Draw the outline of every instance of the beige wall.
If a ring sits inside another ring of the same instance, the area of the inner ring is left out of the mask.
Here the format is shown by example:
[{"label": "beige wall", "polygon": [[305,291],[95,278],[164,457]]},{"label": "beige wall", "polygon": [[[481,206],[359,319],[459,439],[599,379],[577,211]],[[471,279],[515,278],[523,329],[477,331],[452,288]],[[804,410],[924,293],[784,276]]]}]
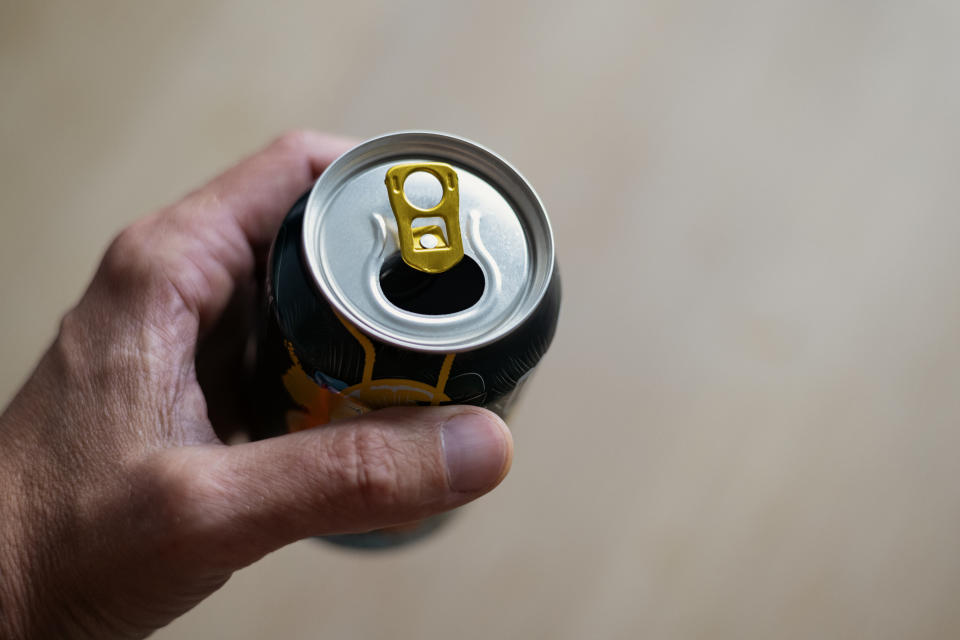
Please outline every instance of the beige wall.
[{"label": "beige wall", "polygon": [[513,161],[537,187],[555,221],[566,296],[558,338],[514,422],[518,452],[510,479],[429,542],[394,554],[359,555],[308,542],[294,545],[237,574],[223,590],[156,637],[161,638],[945,638],[960,635],[960,129],[959,4],[808,1],[593,3],[581,7],[515,2],[495,3],[181,3],[3,3],[0,7],[0,401],[10,397],[83,287],[110,235],[135,218],[167,202],[287,127],[307,126],[360,136],[413,127],[452,131],[481,141]]}]

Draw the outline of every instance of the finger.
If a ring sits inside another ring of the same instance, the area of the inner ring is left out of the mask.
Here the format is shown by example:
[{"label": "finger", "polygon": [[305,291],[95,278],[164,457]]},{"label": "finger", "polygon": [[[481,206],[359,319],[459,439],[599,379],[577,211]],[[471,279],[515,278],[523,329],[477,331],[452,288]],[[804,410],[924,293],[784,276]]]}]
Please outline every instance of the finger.
[{"label": "finger", "polygon": [[354,144],[350,140],[310,131],[297,131],[282,136],[266,148],[237,165],[189,196],[160,218],[159,224],[167,224],[172,231],[198,241],[189,244],[194,251],[184,255],[183,265],[199,267],[203,277],[178,285],[188,307],[194,310],[202,328],[210,325],[219,315],[233,293],[235,282],[249,279],[254,270],[256,255],[268,246],[287,211],[334,159]]},{"label": "finger", "polygon": [[210,458],[203,463],[202,497],[192,503],[208,539],[219,548],[230,550],[232,560],[242,566],[283,545],[308,536],[364,531],[414,521],[458,506],[476,498],[495,487],[508,472],[512,458],[513,442],[507,426],[495,415],[481,408],[453,406],[429,408],[392,408],[328,426],[258,442],[206,450]]},{"label": "finger", "polygon": [[254,341],[259,307],[257,303],[258,289],[252,280],[247,283],[238,282],[235,293],[216,322],[197,346],[195,362],[196,377],[206,400],[207,415],[217,437],[225,443],[238,431],[249,431],[251,418],[259,414],[257,400],[261,395],[253,385],[252,374],[254,366]]},{"label": "finger", "polygon": [[250,245],[266,245],[271,241],[282,218],[291,205],[336,158],[356,143],[350,139],[312,131],[294,131],[281,136],[264,149],[244,160],[187,197],[182,204],[190,208],[196,208],[204,212],[202,223],[215,230],[224,224],[238,224]]},{"label": "finger", "polygon": [[[233,295],[237,282],[250,280],[254,271],[256,256],[268,246],[285,214],[298,197],[304,193],[329,163],[354,143],[342,138],[307,131],[287,134],[216,178],[175,205],[136,223],[120,234],[108,251],[97,277],[111,292],[123,296],[125,302],[146,301],[156,306],[157,299],[164,305],[182,304],[201,332],[215,322]],[[165,297],[156,293],[164,290],[174,295]]]}]

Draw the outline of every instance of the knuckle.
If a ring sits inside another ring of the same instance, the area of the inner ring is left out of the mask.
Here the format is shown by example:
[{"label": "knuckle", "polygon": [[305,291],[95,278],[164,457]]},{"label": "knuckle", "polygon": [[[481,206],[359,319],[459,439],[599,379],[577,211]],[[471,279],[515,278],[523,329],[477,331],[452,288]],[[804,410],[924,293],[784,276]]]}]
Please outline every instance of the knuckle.
[{"label": "knuckle", "polygon": [[91,337],[91,328],[88,323],[78,317],[78,312],[75,307],[62,316],[56,338],[51,346],[50,352],[60,370],[66,373],[70,379],[83,381],[86,377],[85,355],[88,351]]},{"label": "knuckle", "polygon": [[137,466],[135,474],[138,479],[135,486],[143,514],[141,526],[153,547],[164,554],[195,562],[208,568],[231,571],[261,556],[270,546],[270,530],[281,523],[291,527],[296,526],[296,518],[285,511],[267,510],[273,515],[268,522],[261,521],[265,502],[283,503],[267,486],[258,493],[234,473],[228,457],[210,447],[167,450],[156,453]]},{"label": "knuckle", "polygon": [[119,288],[142,286],[150,277],[154,269],[151,242],[146,224],[138,222],[122,230],[113,240],[106,251],[102,260],[98,277],[106,281],[108,285]]},{"label": "knuckle", "polygon": [[335,446],[336,461],[343,484],[349,489],[347,493],[350,498],[358,501],[360,505],[370,510],[377,510],[388,508],[402,500],[402,481],[401,474],[406,462],[402,453],[392,444],[388,435],[378,428],[353,428],[346,431],[338,437]]},{"label": "knuckle", "polygon": [[314,138],[316,134],[312,131],[307,129],[294,129],[285,132],[275,139],[273,145],[282,149],[296,151],[301,150],[309,146],[310,140]]},{"label": "knuckle", "polygon": [[209,505],[213,502],[212,498],[219,490],[209,475],[200,467],[190,463],[189,458],[183,459],[169,455],[160,455],[155,457],[138,470],[137,474],[142,495],[146,496],[151,507],[152,520],[159,524],[159,529],[187,536],[192,531],[202,530],[205,517],[209,515]]},{"label": "knuckle", "polygon": [[68,352],[72,352],[81,341],[82,338],[86,338],[89,334],[89,328],[86,323],[78,318],[78,309],[75,307],[68,311],[61,317],[56,338],[54,342],[54,346],[57,351]]},{"label": "knuckle", "polygon": [[224,524],[236,515],[231,510],[230,487],[221,481],[216,472],[216,463],[212,469],[209,459],[200,452],[180,449],[158,452],[135,465],[131,471],[133,504],[127,509],[137,521],[137,530],[142,537],[141,543],[161,557],[178,558],[182,561],[220,570],[235,567],[235,544],[225,534]]}]

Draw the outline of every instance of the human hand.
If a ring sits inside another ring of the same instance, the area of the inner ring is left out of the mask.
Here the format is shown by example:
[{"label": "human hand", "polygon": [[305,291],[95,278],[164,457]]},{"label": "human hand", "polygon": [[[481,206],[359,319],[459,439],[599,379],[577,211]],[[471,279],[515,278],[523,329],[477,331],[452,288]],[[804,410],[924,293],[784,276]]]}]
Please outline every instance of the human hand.
[{"label": "human hand", "polygon": [[133,224],[114,239],[82,300],[63,319],[58,336],[0,420],[0,637],[141,637],[176,618],[225,583],[233,571],[292,541],[313,535],[363,531],[411,521],[459,506],[494,488],[507,473],[513,452],[510,432],[497,416],[476,407],[393,408],[321,428],[257,442],[225,446],[217,436],[243,426],[244,392],[239,377],[255,271],[287,209],[349,142],[313,132],[288,134],[176,204]]}]

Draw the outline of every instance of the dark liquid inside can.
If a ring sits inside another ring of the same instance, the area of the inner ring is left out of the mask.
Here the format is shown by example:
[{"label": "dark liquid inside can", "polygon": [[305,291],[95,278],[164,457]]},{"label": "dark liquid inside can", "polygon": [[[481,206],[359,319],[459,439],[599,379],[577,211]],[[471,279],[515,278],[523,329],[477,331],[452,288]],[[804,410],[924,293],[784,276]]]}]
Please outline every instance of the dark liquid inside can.
[{"label": "dark liquid inside can", "polygon": [[402,309],[415,313],[427,315],[442,315],[454,313],[468,309],[478,302],[484,292],[485,280],[482,270],[472,258],[466,256],[456,265],[447,271],[439,274],[430,274],[419,271],[404,263],[400,255],[396,254],[386,261],[380,273],[380,286],[389,302]]}]

